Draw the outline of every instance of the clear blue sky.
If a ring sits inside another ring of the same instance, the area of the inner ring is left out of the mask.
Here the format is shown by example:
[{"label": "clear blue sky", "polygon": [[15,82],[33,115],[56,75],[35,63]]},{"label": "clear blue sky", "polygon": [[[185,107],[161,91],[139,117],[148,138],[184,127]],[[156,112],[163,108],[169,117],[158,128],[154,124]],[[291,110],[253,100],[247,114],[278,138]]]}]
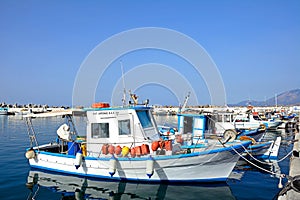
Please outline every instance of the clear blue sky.
[{"label": "clear blue sky", "polygon": [[[25,104],[30,103],[57,105],[71,105],[72,99],[73,85],[78,71],[83,61],[96,46],[110,37],[123,31],[144,27],[159,27],[171,29],[183,33],[198,42],[212,58],[219,70],[224,82],[228,103],[236,103],[245,99],[263,100],[285,91],[300,87],[300,1],[296,0],[279,1],[275,0],[267,1],[221,1],[179,1],[173,0],[167,1],[77,1],[34,1],[0,0],[0,55],[1,83],[0,102]],[[131,53],[121,57],[125,73],[135,66],[152,62],[166,64],[170,67],[185,63],[181,60],[164,52],[151,50]],[[156,84],[149,84],[137,90],[143,98],[150,98],[152,104],[168,104],[179,105],[171,91]],[[96,95],[96,100],[110,101],[109,93],[121,75],[118,59],[107,71],[107,75],[99,82],[106,89],[99,89]],[[200,94],[199,104],[210,104],[210,98],[205,84],[202,79],[193,77],[193,71],[189,65],[181,72],[193,85],[197,85]]]}]

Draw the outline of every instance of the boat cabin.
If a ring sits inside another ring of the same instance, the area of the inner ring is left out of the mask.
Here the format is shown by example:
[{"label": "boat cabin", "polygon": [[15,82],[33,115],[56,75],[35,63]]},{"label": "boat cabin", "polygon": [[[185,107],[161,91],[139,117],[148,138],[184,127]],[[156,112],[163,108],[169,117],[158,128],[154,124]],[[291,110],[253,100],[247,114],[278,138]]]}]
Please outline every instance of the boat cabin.
[{"label": "boat cabin", "polygon": [[222,136],[225,131],[231,129],[235,129],[234,125],[234,121],[235,115],[233,112],[211,112],[213,113],[209,113],[205,116],[207,116],[207,122],[208,130],[212,131],[211,132],[211,134],[215,134],[219,136]]},{"label": "boat cabin", "polygon": [[159,139],[159,133],[152,114],[151,107],[135,106],[128,108],[93,108],[87,111],[87,133],[86,137],[87,147],[87,152],[92,155],[95,154],[99,155],[101,148],[104,144],[110,144],[123,146],[132,147],[138,146],[146,143],[151,144],[151,141]]},{"label": "boat cabin", "polygon": [[205,139],[206,122],[206,118],[205,115],[199,114],[186,114],[180,113],[182,114],[178,114],[178,133],[181,134],[185,141],[187,141],[187,145],[195,144],[199,142],[199,140],[201,140]]}]

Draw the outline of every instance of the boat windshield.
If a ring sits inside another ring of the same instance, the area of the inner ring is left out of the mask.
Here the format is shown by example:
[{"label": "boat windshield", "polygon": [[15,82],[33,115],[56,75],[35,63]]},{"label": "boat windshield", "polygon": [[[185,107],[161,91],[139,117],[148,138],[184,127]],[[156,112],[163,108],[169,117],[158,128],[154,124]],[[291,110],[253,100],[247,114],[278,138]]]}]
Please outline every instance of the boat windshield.
[{"label": "boat windshield", "polygon": [[137,115],[140,121],[143,128],[148,128],[153,126],[151,120],[148,110],[137,110],[136,113],[137,111]]}]

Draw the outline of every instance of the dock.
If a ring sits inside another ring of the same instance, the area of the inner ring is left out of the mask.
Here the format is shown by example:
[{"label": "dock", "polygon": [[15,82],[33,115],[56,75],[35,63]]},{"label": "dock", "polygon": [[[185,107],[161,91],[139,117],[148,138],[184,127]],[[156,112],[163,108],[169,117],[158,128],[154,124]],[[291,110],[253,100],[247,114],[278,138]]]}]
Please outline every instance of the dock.
[{"label": "dock", "polygon": [[295,136],[295,140],[293,148],[293,153],[290,159],[290,168],[289,173],[288,182],[282,190],[279,195],[278,200],[299,200],[300,198],[300,156],[299,158],[300,150],[300,133],[296,131]]}]

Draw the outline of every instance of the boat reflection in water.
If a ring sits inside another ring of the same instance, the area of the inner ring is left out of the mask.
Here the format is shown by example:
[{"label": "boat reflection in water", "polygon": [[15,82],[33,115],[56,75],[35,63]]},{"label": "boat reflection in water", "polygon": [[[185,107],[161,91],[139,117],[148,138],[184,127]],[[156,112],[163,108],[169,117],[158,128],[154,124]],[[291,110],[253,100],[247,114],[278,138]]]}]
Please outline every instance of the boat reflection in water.
[{"label": "boat reflection in water", "polygon": [[[115,182],[98,179],[91,179],[84,177],[65,175],[32,169],[29,173],[26,185],[30,190],[30,193],[27,199],[40,199],[38,198],[44,195],[38,193],[44,191],[40,188],[46,188],[61,196],[61,199],[66,200],[74,199],[78,200],[89,199],[109,199],[111,200],[130,199],[175,199],[235,199],[229,187],[226,183],[210,184],[192,184],[188,185],[184,184],[176,185],[163,183],[159,184],[152,184],[118,181]],[[51,199],[51,195],[46,197]]]}]

